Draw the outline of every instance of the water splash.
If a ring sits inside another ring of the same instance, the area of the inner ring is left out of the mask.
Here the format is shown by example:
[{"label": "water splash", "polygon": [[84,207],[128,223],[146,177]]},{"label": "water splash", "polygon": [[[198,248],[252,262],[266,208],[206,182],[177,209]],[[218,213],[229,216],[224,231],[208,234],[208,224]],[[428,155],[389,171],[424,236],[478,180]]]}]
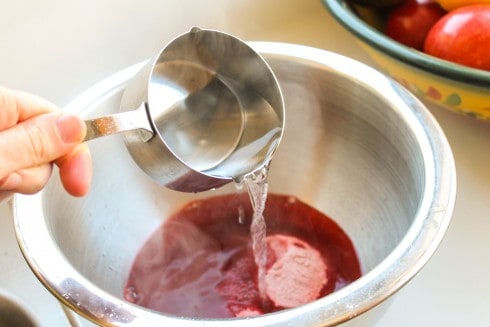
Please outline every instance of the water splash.
[{"label": "water splash", "polygon": [[268,186],[267,179],[268,167],[264,167],[264,168],[246,176],[243,181],[247,188],[250,198],[253,210],[253,215],[250,228],[252,240],[252,248],[254,256],[254,260],[257,266],[258,272],[258,278],[257,283],[261,300],[264,305],[267,303],[267,294],[265,281],[266,273],[267,250],[266,237],[266,223],[263,214],[267,198]]}]

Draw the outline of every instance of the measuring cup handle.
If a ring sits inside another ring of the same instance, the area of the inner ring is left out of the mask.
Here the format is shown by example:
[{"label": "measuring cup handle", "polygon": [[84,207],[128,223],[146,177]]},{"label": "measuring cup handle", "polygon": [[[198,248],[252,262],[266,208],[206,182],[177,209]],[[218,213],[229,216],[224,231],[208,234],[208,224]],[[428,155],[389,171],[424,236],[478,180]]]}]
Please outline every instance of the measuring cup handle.
[{"label": "measuring cup handle", "polygon": [[117,113],[115,114],[99,117],[92,119],[85,120],[86,128],[86,135],[83,141],[85,141],[104,136],[135,130],[141,130],[142,141],[145,142],[152,138],[154,133],[150,123],[145,104],[142,104],[139,108],[130,111]]}]

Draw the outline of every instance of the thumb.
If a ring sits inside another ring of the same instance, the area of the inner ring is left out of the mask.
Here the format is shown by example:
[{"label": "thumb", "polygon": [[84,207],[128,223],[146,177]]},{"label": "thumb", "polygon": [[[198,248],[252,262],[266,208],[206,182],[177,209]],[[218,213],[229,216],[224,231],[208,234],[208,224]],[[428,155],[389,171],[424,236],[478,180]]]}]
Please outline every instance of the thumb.
[{"label": "thumb", "polygon": [[85,125],[82,119],[75,115],[69,114],[51,113],[36,116],[22,122],[10,128],[0,132],[0,151],[1,157],[0,178],[20,169],[28,168],[44,164],[49,163],[69,152],[74,146],[82,141],[85,135],[86,130]]}]

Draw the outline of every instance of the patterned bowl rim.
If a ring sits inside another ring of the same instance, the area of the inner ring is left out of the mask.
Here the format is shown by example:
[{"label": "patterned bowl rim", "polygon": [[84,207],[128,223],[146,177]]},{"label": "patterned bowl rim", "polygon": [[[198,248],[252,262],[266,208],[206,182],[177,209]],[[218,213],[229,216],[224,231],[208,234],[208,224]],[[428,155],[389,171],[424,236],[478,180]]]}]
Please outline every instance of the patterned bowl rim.
[{"label": "patterned bowl rim", "polygon": [[346,0],[322,0],[325,6],[337,21],[359,38],[380,51],[405,63],[436,75],[461,82],[467,84],[471,84],[480,87],[490,87],[490,72],[467,67],[430,56],[409,47],[403,45],[387,37],[377,30],[362,20],[354,11]]}]

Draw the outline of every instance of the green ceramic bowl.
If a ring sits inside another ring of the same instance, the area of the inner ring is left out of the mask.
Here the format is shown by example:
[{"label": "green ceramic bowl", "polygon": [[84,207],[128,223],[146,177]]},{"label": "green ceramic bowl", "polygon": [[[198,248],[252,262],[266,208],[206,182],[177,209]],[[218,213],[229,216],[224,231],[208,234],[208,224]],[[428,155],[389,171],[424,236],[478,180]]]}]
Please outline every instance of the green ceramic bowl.
[{"label": "green ceramic bowl", "polygon": [[326,7],[337,21],[339,22],[359,40],[361,45],[375,62],[379,65],[380,69],[405,86],[423,101],[427,103],[433,103],[456,112],[463,113],[484,120],[490,120],[490,72],[471,68],[439,59],[403,45],[384,35],[381,31],[384,22],[382,15],[372,10],[353,5],[348,0],[322,0]]}]

